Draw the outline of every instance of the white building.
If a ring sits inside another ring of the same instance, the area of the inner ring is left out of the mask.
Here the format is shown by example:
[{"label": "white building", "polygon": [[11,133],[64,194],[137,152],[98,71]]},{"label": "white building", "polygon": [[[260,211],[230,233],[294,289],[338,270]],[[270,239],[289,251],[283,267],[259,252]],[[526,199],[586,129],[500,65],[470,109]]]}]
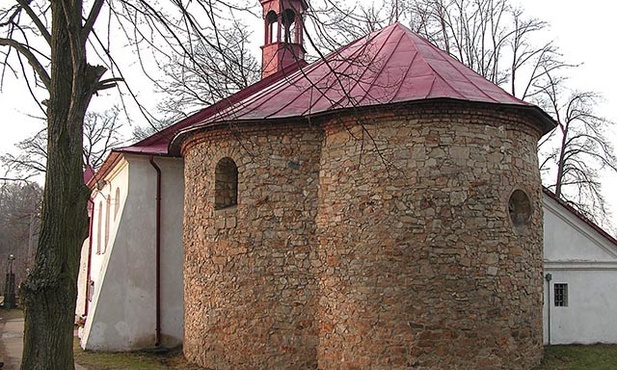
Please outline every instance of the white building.
[{"label": "white building", "polygon": [[157,345],[172,347],[181,343],[183,337],[182,210],[184,186],[182,160],[116,152],[111,155],[106,164],[88,184],[93,189],[90,206],[91,217],[90,236],[83,245],[78,285],[77,316],[86,318],[84,325],[80,330],[81,345],[84,349],[103,351],[121,351],[153,347]]},{"label": "white building", "polygon": [[617,343],[617,240],[597,226],[578,214],[574,209],[557,200],[553,194],[545,190],[544,195],[544,266],[545,288],[544,317],[544,344],[568,344]]}]

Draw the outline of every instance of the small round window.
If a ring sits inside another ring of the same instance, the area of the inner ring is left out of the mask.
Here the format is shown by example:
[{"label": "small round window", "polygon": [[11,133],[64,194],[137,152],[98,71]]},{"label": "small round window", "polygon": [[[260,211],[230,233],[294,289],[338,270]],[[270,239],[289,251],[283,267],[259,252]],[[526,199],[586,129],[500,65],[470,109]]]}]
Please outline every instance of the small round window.
[{"label": "small round window", "polygon": [[508,206],[509,216],[515,228],[519,231],[528,225],[531,215],[532,211],[531,202],[529,196],[523,191],[518,189],[513,191],[509,199]]}]

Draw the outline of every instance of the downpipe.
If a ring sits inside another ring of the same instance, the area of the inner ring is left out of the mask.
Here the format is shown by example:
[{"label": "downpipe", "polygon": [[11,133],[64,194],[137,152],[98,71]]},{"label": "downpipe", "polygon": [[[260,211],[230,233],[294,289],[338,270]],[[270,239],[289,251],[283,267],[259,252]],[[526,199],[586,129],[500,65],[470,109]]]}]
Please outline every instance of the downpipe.
[{"label": "downpipe", "polygon": [[156,319],[155,334],[155,347],[159,347],[161,344],[161,286],[160,282],[161,270],[160,262],[161,256],[161,233],[160,229],[161,221],[161,170],[154,160],[154,156],[150,156],[149,162],[156,172],[156,208],[155,215],[156,213],[155,230],[155,264],[156,268],[155,283],[155,312]]},{"label": "downpipe", "polygon": [[547,283],[547,337],[548,345],[551,345],[551,288],[552,274],[548,272],[545,276],[545,279]]}]

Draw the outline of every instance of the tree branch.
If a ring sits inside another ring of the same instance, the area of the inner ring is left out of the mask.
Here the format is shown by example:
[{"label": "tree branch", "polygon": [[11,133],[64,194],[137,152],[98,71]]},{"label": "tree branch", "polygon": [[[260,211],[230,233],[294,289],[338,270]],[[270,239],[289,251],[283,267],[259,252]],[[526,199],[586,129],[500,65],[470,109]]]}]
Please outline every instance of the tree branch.
[{"label": "tree branch", "polygon": [[41,34],[49,45],[51,45],[51,36],[49,32],[38,16],[37,16],[29,5],[32,0],[16,0],[20,6],[24,9],[30,18],[34,23]]},{"label": "tree branch", "polygon": [[31,51],[29,46],[21,43],[12,39],[0,38],[0,46],[7,46],[15,49],[26,58],[41,80],[47,89],[49,89],[50,83],[50,78],[47,72],[43,66],[38,60],[36,56]]},{"label": "tree branch", "polygon": [[89,14],[83,27],[82,28],[82,37],[85,41],[92,30],[97,18],[100,13],[103,3],[104,5],[104,0],[95,0],[94,4],[93,4]]}]

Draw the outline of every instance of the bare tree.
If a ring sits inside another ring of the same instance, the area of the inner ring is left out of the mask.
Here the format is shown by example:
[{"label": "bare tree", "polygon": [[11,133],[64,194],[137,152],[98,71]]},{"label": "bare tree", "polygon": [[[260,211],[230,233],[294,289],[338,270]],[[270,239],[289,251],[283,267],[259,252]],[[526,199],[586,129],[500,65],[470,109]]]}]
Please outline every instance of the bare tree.
[{"label": "bare tree", "polygon": [[47,156],[47,139],[46,130],[44,129],[39,131],[33,136],[18,143],[16,146],[19,150],[18,154],[5,153],[0,157],[0,161],[7,167],[7,171],[14,174],[18,177],[26,180],[45,172],[45,160]]},{"label": "bare tree", "polygon": [[171,61],[160,67],[166,78],[156,81],[166,95],[165,99],[157,105],[159,110],[165,117],[185,117],[196,110],[212,104],[227,97],[257,81],[260,77],[261,69],[256,59],[253,55],[249,39],[250,33],[245,24],[235,20],[229,27],[219,29],[218,36],[214,44],[205,42],[201,37],[196,39],[190,55],[186,55],[187,50],[182,54],[172,56]]},{"label": "bare tree", "polygon": [[[47,121],[47,155],[45,181],[41,214],[41,229],[34,266],[21,290],[25,317],[24,347],[22,369],[73,369],[73,326],[80,247],[87,234],[86,202],[90,194],[82,178],[83,159],[84,122],[91,99],[100,91],[111,88],[126,78],[113,56],[115,43],[111,41],[116,29],[121,28],[139,52],[147,47],[162,58],[180,54],[178,50],[191,50],[192,34],[208,41],[207,37],[218,33],[218,21],[233,11],[244,11],[243,6],[221,0],[214,1],[168,2],[166,12],[147,1],[120,1],[116,2],[72,0],[12,0],[0,4],[0,61],[2,70],[0,82],[4,83],[9,77],[22,77]],[[128,95],[136,95],[128,84]],[[112,73],[109,78],[103,78],[107,71]],[[168,50],[161,49],[161,43],[167,46]],[[217,50],[217,43],[209,43]],[[144,63],[149,59],[139,58]]]},{"label": "bare tree", "polygon": [[120,121],[120,110],[115,107],[100,113],[92,112],[87,112],[84,122],[84,139],[83,156],[85,166],[98,169],[111,149],[125,142],[120,132],[123,125]]},{"label": "bare tree", "polygon": [[175,116],[171,115],[166,119],[162,119],[154,121],[150,121],[150,124],[137,126],[133,129],[132,135],[135,140],[141,140],[145,139],[166,128],[182,118],[179,115]]},{"label": "bare tree", "polygon": [[[87,112],[84,121],[84,131],[83,154],[84,166],[96,169],[100,166],[110,150],[123,142],[119,130],[122,126],[118,117],[120,112],[116,107],[103,112]],[[18,154],[5,153],[0,158],[10,172],[15,174],[20,178],[29,179],[45,173],[45,166],[47,158],[47,131],[44,127],[33,136],[20,142],[16,145],[19,150]]]},{"label": "bare tree", "polygon": [[11,254],[16,258],[13,266],[16,277],[16,283],[19,284],[26,277],[26,270],[32,265],[34,248],[39,232],[40,210],[42,188],[36,183],[4,181],[0,184],[0,260],[3,266],[7,258]]},{"label": "bare tree", "polygon": [[34,267],[21,289],[25,319],[24,346],[22,369],[74,369],[72,350],[72,324],[75,306],[76,286],[80,246],[87,233],[86,203],[89,193],[83,182],[82,174],[83,123],[87,108],[94,94],[113,82],[101,80],[106,68],[88,64],[86,57],[86,44],[104,1],[95,1],[85,18],[81,1],[53,1],[48,5],[19,0],[0,9],[0,24],[3,34],[0,44],[3,48],[5,70],[26,71],[26,60],[36,74],[33,78],[35,86],[44,86],[50,97],[45,101],[48,133],[46,176],[41,217],[41,230]]},{"label": "bare tree", "polygon": [[617,172],[617,160],[613,146],[607,138],[606,131],[613,122],[597,115],[594,111],[599,96],[591,92],[570,91],[562,86],[564,79],[555,78],[549,73],[545,76],[549,81],[537,100],[543,105],[544,109],[555,117],[558,127],[540,143],[539,147],[542,160],[540,167],[547,186],[559,197],[588,218],[608,229],[613,231],[609,220],[610,214],[607,209],[602,192],[601,176],[604,171]]}]

